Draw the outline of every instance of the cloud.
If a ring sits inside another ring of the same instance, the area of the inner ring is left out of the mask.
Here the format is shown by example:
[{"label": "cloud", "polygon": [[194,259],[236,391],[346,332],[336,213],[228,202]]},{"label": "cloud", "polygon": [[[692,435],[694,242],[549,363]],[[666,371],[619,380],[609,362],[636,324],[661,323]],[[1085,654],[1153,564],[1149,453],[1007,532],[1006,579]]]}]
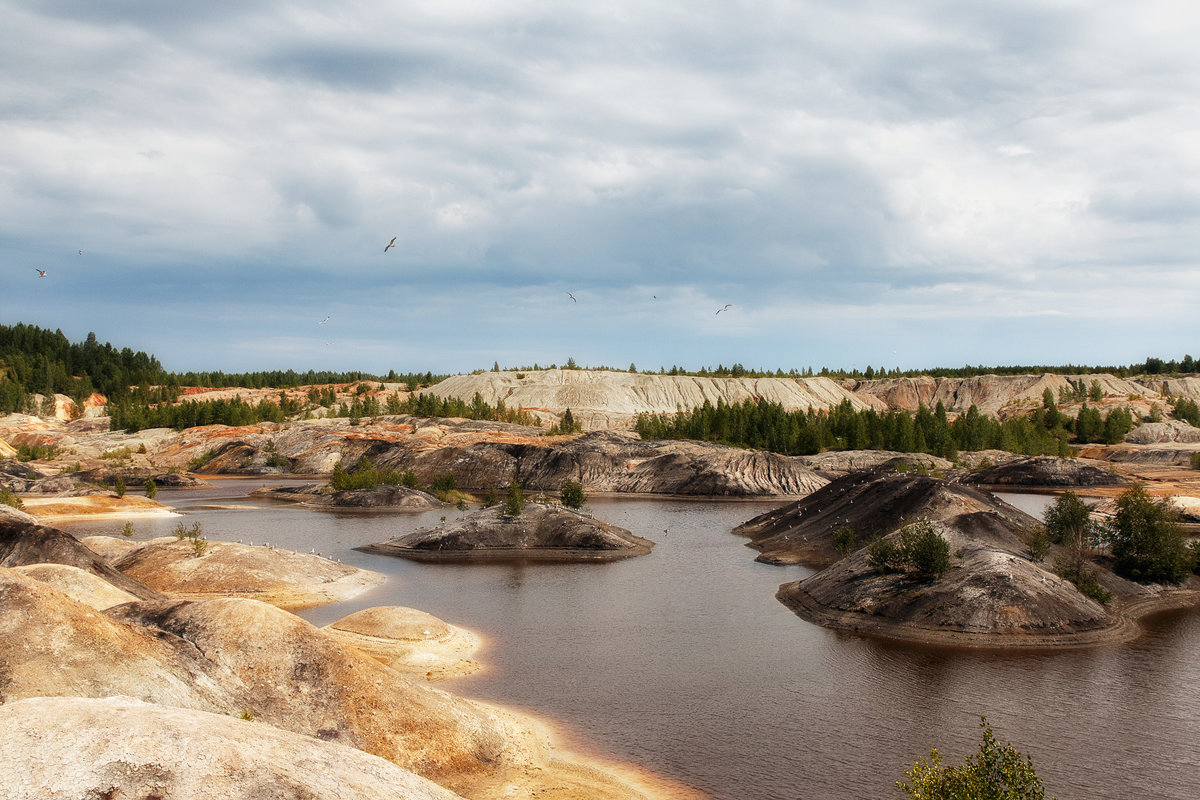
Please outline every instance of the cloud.
[{"label": "cloud", "polygon": [[[189,303],[228,304],[235,286],[239,311],[205,336],[211,344],[275,335],[261,321],[363,308],[358,352],[466,359],[501,339],[506,353],[537,352],[544,342],[580,343],[620,362],[732,362],[790,365],[788,341],[806,341],[810,321],[827,320],[813,361],[862,360],[900,330],[932,355],[995,349],[968,320],[1034,320],[1043,338],[1007,337],[1025,349],[1000,360],[1040,361],[1035,349],[1085,327],[1101,348],[1128,346],[1096,320],[1096,309],[1113,302],[1123,320],[1148,312],[1179,341],[1191,324],[1181,307],[1156,312],[1158,277],[1195,289],[1200,148],[1196,141],[1200,11],[1154,1],[1134,15],[1077,3],[1018,2],[992,7],[930,0],[899,5],[803,3],[563,6],[521,1],[427,5],[359,0],[347,4],[224,2],[171,10],[153,4],[57,2],[6,8],[0,63],[9,79],[0,90],[0,204],[8,258],[76,270],[67,256],[83,247],[99,272],[56,285],[59,301],[102,338],[112,317],[141,314],[127,287],[144,285],[157,306],[190,318]],[[0,307],[10,323],[42,301],[22,288]],[[712,329],[710,309],[735,303],[739,315]],[[567,289],[605,312],[559,307]],[[299,349],[289,343],[269,352],[307,369]],[[365,321],[403,308],[403,329]],[[181,337],[168,345],[196,356],[215,352]],[[667,300],[650,312],[638,298],[644,287]],[[229,357],[249,357],[243,343]]]}]

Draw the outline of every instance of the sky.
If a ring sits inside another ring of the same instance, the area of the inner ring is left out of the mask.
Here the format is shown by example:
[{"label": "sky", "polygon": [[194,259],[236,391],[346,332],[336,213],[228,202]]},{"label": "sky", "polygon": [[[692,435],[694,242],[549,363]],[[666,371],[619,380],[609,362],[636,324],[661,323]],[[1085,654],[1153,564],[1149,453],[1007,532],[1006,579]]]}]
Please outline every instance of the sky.
[{"label": "sky", "polygon": [[1200,5],[1186,2],[1101,3],[1079,0],[966,4],[960,0],[568,3],[526,0],[409,2],[0,0],[0,325],[22,322],[152,353],[171,371],[305,369],[448,373],[552,363],[627,367],[877,368],[1020,364],[1124,364],[1200,353]]}]

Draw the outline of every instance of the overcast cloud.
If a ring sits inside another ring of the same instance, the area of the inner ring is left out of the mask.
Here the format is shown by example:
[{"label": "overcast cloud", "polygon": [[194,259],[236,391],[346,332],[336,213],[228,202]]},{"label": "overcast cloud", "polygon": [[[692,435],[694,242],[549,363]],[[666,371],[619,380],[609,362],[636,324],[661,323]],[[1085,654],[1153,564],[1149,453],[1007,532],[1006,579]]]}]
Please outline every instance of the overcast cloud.
[{"label": "overcast cloud", "polygon": [[1081,2],[697,2],[566,4],[526,1],[414,3],[392,2],[0,2],[0,286],[0,323],[28,322],[156,353],[169,369],[334,369],[450,371],[549,362],[627,366],[916,367],[970,363],[1122,363],[1195,354],[1200,267],[1200,6],[1155,0],[1135,6]]}]

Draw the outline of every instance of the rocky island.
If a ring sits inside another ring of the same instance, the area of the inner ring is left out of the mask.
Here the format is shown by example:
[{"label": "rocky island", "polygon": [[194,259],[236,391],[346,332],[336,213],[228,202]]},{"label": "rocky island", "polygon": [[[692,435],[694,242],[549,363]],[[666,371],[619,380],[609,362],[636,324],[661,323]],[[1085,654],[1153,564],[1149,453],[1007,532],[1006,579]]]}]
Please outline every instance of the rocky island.
[{"label": "rocky island", "polygon": [[654,542],[632,535],[629,531],[595,519],[583,513],[552,504],[528,502],[517,515],[507,513],[503,506],[495,506],[477,511],[457,520],[382,542],[354,548],[361,551],[422,561],[505,560],[553,561],[611,561],[649,554]]},{"label": "rocky island", "polygon": [[[1097,584],[1111,598],[1107,605],[1087,596],[1050,566],[1057,560],[1070,558],[1068,550],[1057,545],[1035,557],[1030,542],[1038,521],[982,491],[929,476],[911,474],[900,461],[841,478],[801,501],[758,517],[737,528],[769,563],[798,563],[825,567],[813,576],[781,585],[776,598],[805,619],[827,627],[919,642],[981,647],[1043,647],[1082,646],[1133,639],[1141,632],[1136,620],[1150,612],[1200,603],[1200,580],[1193,576],[1179,586],[1137,583],[1119,576],[1103,563],[1095,567]],[[944,548],[945,561],[935,573],[925,573],[904,560],[906,548],[914,551],[932,540]]]}]

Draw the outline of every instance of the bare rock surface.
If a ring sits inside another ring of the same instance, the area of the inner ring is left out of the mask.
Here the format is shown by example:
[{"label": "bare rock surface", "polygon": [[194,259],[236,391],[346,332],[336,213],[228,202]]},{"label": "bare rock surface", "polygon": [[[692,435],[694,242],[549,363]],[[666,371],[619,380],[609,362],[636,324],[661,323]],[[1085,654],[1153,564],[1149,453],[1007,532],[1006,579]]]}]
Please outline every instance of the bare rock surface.
[{"label": "bare rock surface", "polygon": [[844,451],[830,450],[815,455],[797,456],[797,460],[807,465],[824,477],[830,479],[842,477],[848,474],[876,467],[886,462],[899,461],[923,468],[928,471],[935,470],[950,470],[954,467],[951,461],[935,456],[922,453],[904,453],[880,450],[856,450]]},{"label": "bare rock surface", "polygon": [[482,645],[479,636],[471,631],[449,624],[427,613],[407,607],[387,606],[365,609],[332,623],[325,628],[331,635],[346,644],[357,648],[404,674],[431,680],[461,676],[477,671],[480,665],[471,658]]},{"label": "bare rock surface", "polygon": [[963,478],[964,483],[995,486],[1046,487],[1071,488],[1105,486],[1122,486],[1130,484],[1127,478],[1077,459],[1063,458],[1048,456],[1037,456],[1016,459],[975,472]]},{"label": "bare rock surface", "polygon": [[151,704],[127,697],[96,699],[48,697],[26,699],[0,707],[0,794],[8,798],[205,798],[209,800],[274,800],[285,797],[318,800],[461,800],[460,796],[374,755],[259,723],[206,712]]},{"label": "bare rock surface", "polygon": [[1193,443],[1200,443],[1200,430],[1181,420],[1168,420],[1161,422],[1150,422],[1144,423],[1133,429],[1125,438],[1126,442],[1134,444]]},{"label": "bare rock surface", "polygon": [[[76,567],[101,579],[119,589],[141,599],[158,598],[163,595],[135,579],[125,575],[113,568],[107,561],[71,535],[55,528],[39,524],[30,517],[15,511],[0,513],[0,567],[13,567],[36,564],[53,563]],[[0,504],[0,509],[8,508]]]},{"label": "bare rock surface", "polygon": [[[807,579],[782,585],[776,597],[801,616],[825,626],[918,641],[989,647],[1041,647],[1088,644],[1132,638],[1139,632],[1131,620],[1080,594],[1073,584],[1051,572],[1046,564],[1030,562],[1011,522],[996,514],[979,512],[956,516],[936,525],[952,551],[952,568],[938,579],[923,581],[902,572],[879,573],[870,565],[865,547]],[[1106,582],[1123,584],[1130,593],[1141,588],[1108,574]],[[888,538],[899,539],[897,531]]]},{"label": "bare rock surface", "polygon": [[361,551],[427,561],[460,560],[499,560],[608,561],[649,554],[653,542],[633,535],[628,531],[576,511],[550,504],[527,502],[517,517],[505,515],[502,505],[481,509],[461,519],[382,542],[354,548]]},{"label": "bare rock surface", "polygon": [[[519,796],[553,796],[571,800],[632,800],[639,798],[692,796],[686,791],[658,791],[661,781],[644,781],[607,763],[594,763],[555,749],[548,731],[532,719],[488,705],[465,700],[403,677],[400,673],[291,614],[254,600],[144,601],[124,604],[102,613],[37,580],[0,567],[0,704],[47,696],[98,698],[126,695],[149,703],[239,717],[248,713],[267,734],[270,726],[320,740],[337,742],[384,758],[474,800],[497,800]],[[200,755],[180,767],[184,771],[205,771]],[[27,776],[54,775],[55,765],[45,765]],[[263,744],[272,753],[269,736]]]},{"label": "bare rock surface", "polygon": [[176,597],[194,598],[215,597],[250,597],[287,609],[308,607],[350,598],[384,582],[384,575],[343,564],[314,554],[302,554],[276,548],[218,541],[209,541],[198,556],[191,540],[162,537],[142,543],[113,562],[113,566],[122,573],[143,582],[158,591]]},{"label": "bare rock surface", "polygon": [[[1200,579],[1192,577],[1183,587],[1143,586],[1118,577],[1103,564],[1093,565],[1101,585],[1115,596],[1109,607],[1089,598],[1049,569],[1054,559],[1068,555],[1055,546],[1043,562],[1031,561],[1023,536],[1038,523],[1034,519],[983,491],[927,476],[895,472],[895,465],[884,465],[840,479],[799,502],[756,518],[734,531],[752,537],[751,545],[763,551],[758,560],[824,566],[815,576],[781,585],[776,597],[803,618],[824,626],[914,641],[984,647],[1046,647],[1077,646],[1127,640],[1141,634],[1136,619],[1152,611],[1200,603]],[[882,571],[871,563],[869,540],[880,536],[899,544],[902,529],[919,521],[930,524],[949,543],[950,568],[938,577],[923,577],[900,565]],[[838,561],[832,536],[843,527],[858,535],[854,551]]]},{"label": "bare rock surface", "polygon": [[15,572],[42,582],[84,604],[101,611],[116,605],[137,600],[135,596],[114,586],[96,575],[73,566],[53,563],[42,563],[13,567]]},{"label": "bare rock surface", "polygon": [[382,485],[373,488],[335,491],[326,484],[309,484],[304,486],[270,487],[256,490],[250,495],[276,500],[299,503],[307,506],[336,508],[341,510],[353,509],[419,512],[447,506],[430,493],[397,485]]},{"label": "bare rock surface", "polygon": [[481,442],[464,446],[449,446],[423,451],[400,449],[380,455],[377,463],[399,469],[412,469],[423,482],[440,473],[453,471],[460,486],[471,488],[505,487],[515,478],[525,489],[557,492],[565,480],[579,481],[588,492],[608,492],[741,497],[806,494],[828,482],[800,460],[772,453],[691,441],[643,441],[634,434],[604,430],[556,443],[513,443]]},{"label": "bare rock surface", "polygon": [[906,521],[922,517],[934,520],[944,520],[960,514],[982,511],[994,512],[1019,527],[1034,525],[1038,521],[984,491],[913,472],[907,462],[896,460],[839,479],[798,501],[758,516],[737,527],[733,533],[750,538],[749,545],[761,552],[756,560],[768,563],[826,565],[835,560],[834,533],[842,528],[851,528],[861,545],[874,536],[887,534]]}]

